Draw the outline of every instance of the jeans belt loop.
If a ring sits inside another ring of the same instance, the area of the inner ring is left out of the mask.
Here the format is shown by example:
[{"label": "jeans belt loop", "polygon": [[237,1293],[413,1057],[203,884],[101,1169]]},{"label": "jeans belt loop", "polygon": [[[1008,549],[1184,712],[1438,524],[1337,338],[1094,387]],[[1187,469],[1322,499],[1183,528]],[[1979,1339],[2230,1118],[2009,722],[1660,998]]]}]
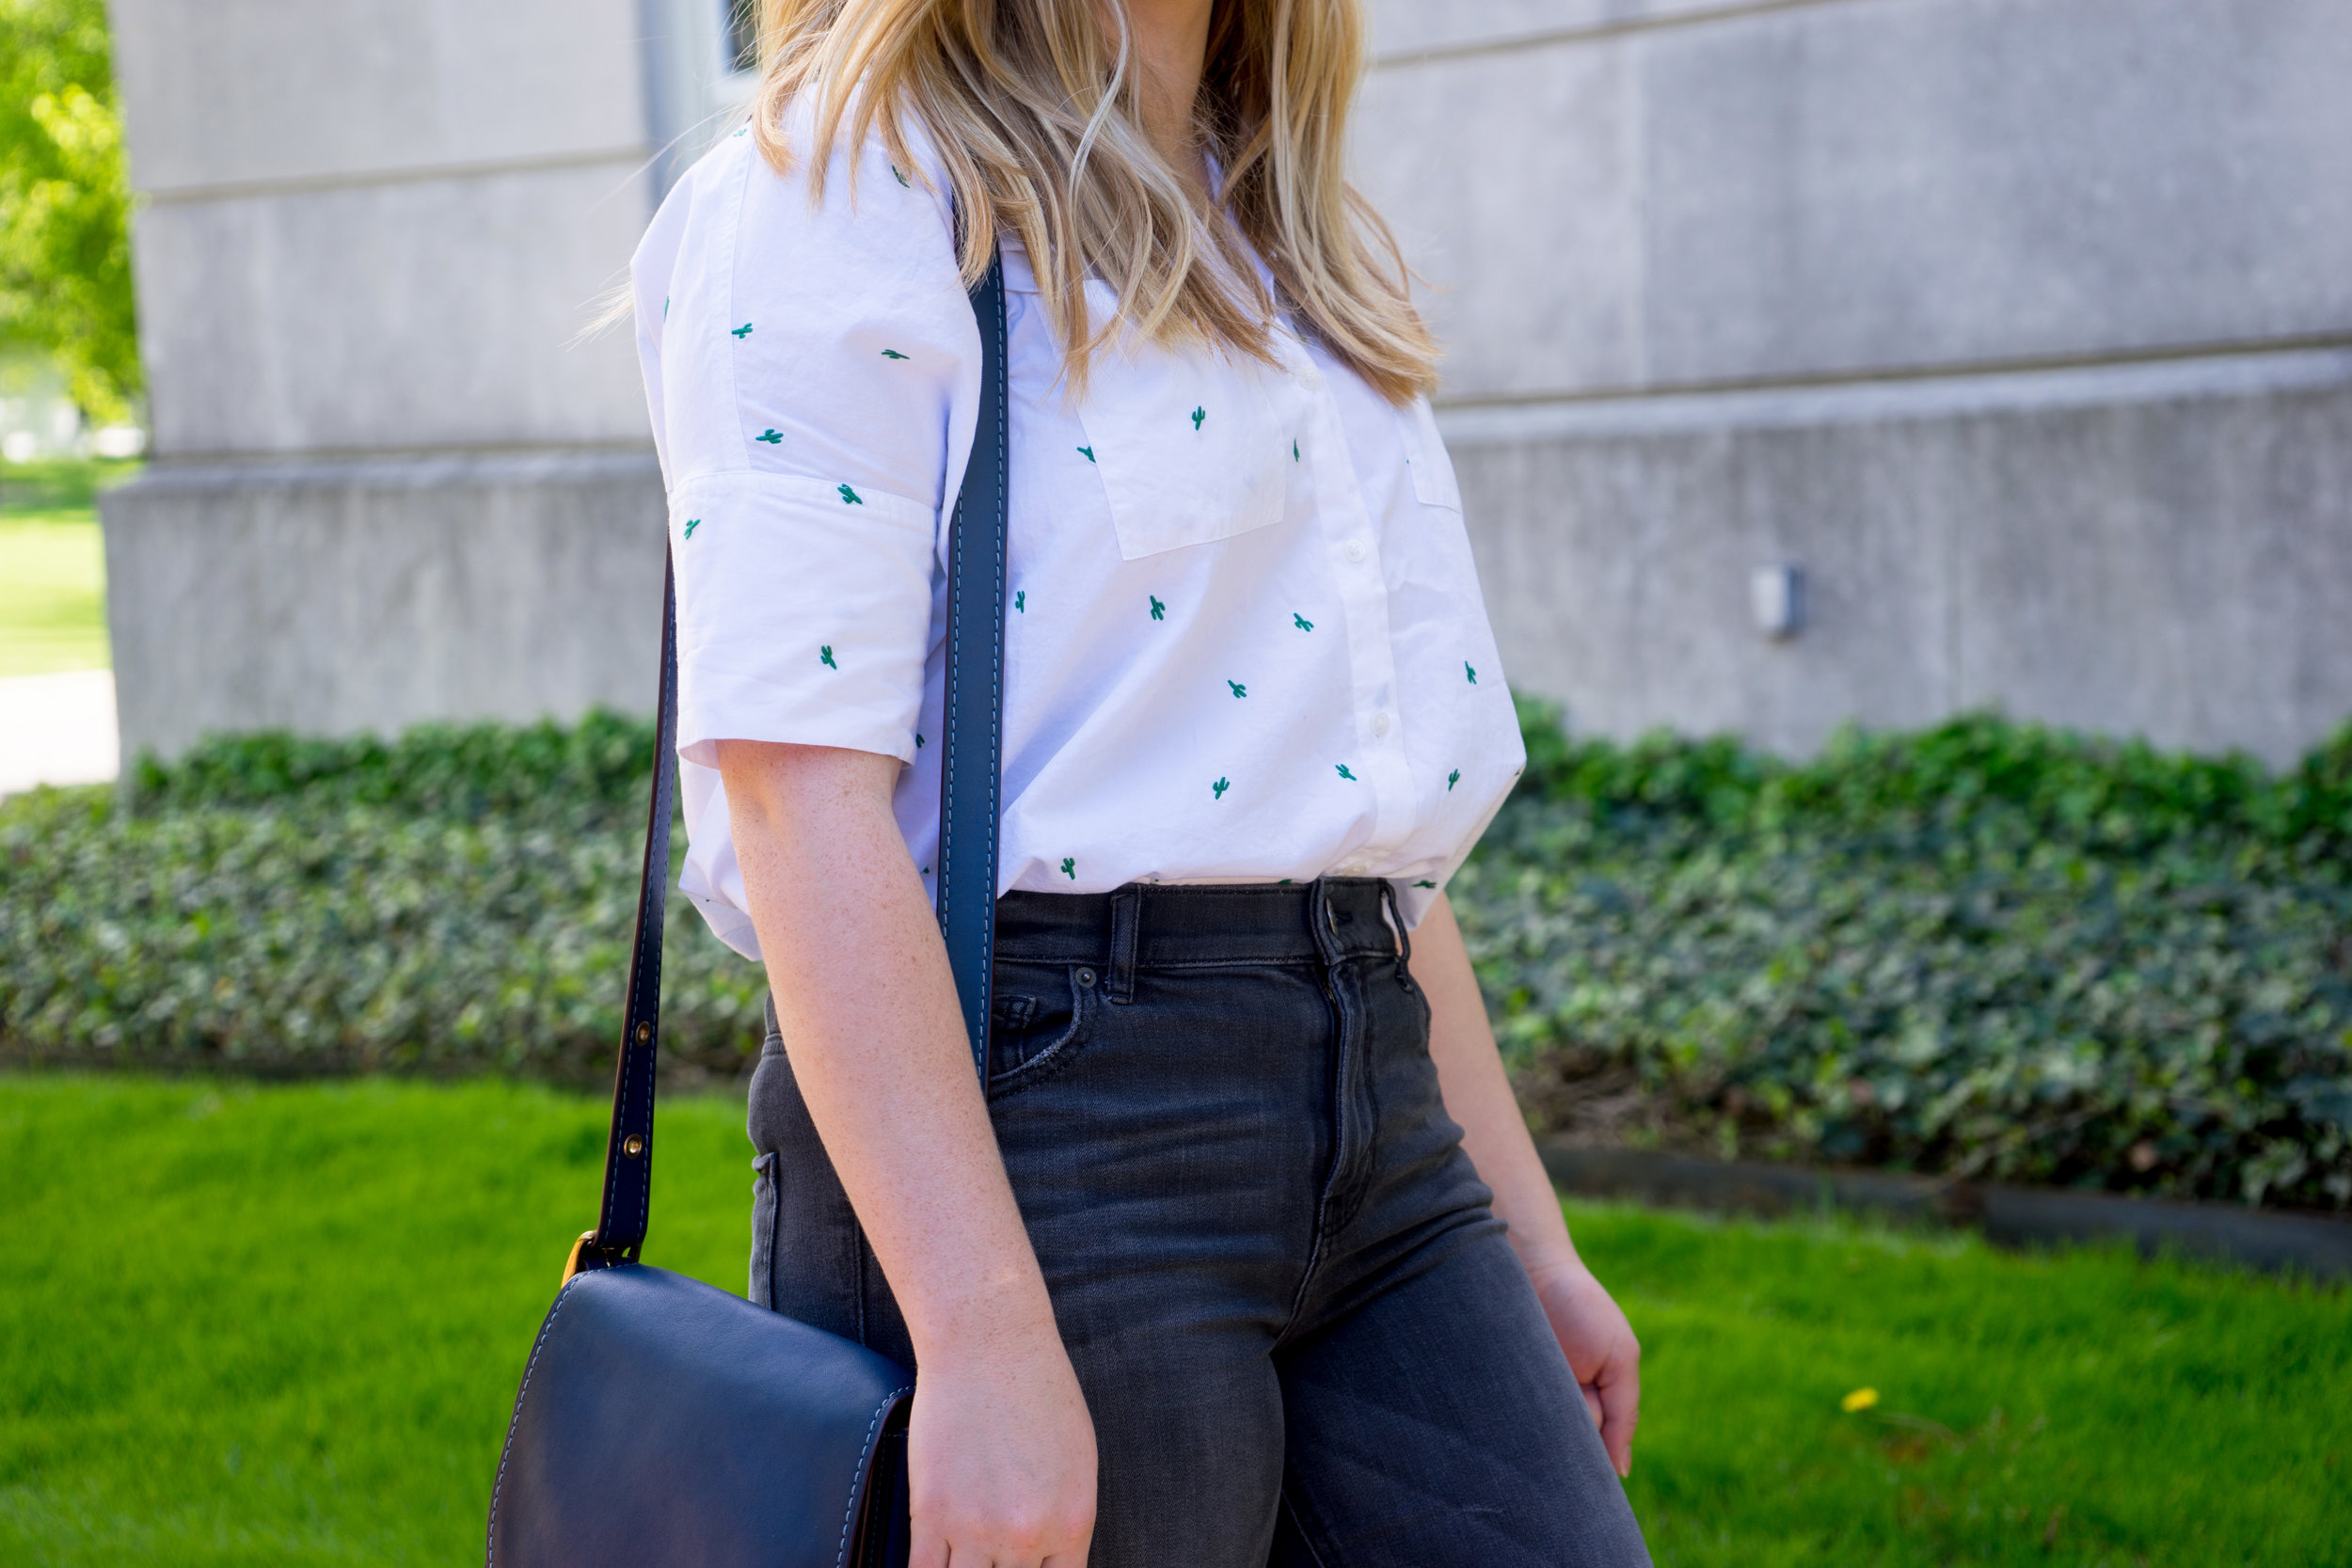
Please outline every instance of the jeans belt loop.
[{"label": "jeans belt loop", "polygon": [[1400,985],[1409,993],[1414,988],[1409,974],[1410,939],[1402,912],[1401,900],[1392,879],[1383,878],[1379,883],[1381,901],[1395,935],[1398,946],[1397,975]]},{"label": "jeans belt loop", "polygon": [[1122,1005],[1132,1002],[1139,933],[1142,887],[1131,883],[1111,894],[1110,953],[1104,991],[1109,1001]]}]

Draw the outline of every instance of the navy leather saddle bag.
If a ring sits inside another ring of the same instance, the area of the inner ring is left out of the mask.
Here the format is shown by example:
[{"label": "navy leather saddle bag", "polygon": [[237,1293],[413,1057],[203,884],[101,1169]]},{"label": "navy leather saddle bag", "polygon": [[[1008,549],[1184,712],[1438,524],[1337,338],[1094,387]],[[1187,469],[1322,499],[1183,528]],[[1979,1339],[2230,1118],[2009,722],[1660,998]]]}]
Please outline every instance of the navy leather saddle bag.
[{"label": "navy leather saddle bag", "polygon": [[[486,1552],[491,1568],[579,1568],[695,1564],[703,1568],[901,1568],[908,1553],[904,1438],[913,1374],[864,1346],[751,1305],[744,1299],[638,1261],[648,1217],[662,926],[675,767],[676,651],[675,578],[666,571],[658,748],[599,1222],[579,1241],[527,1364],[493,1491]],[[972,292],[984,355],[978,425],[949,532],[939,913],[977,1065],[984,1069],[995,893],[1007,534],[1006,324],[1001,261]]]}]

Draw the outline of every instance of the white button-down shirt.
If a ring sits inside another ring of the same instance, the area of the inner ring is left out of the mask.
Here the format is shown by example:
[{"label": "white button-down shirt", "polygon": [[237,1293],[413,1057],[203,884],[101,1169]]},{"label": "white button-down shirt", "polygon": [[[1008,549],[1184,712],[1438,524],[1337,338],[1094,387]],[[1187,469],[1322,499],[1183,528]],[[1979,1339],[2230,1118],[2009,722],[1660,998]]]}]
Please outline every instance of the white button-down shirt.
[{"label": "white button-down shirt", "polygon": [[[1242,356],[1121,342],[1095,356],[1084,398],[1073,404],[1026,257],[1008,243],[1010,523],[1000,890],[1102,892],[1129,882],[1304,881],[1327,873],[1392,879],[1406,920],[1416,923],[1506,796],[1525,758],[1471,562],[1454,478],[1424,401],[1399,410],[1323,349],[1284,327],[1272,368]],[[800,171],[780,178],[740,131],[699,162],[663,204],[633,261],[639,340],[666,485],[678,596],[682,787],[690,842],[680,885],[725,942],[758,956],[714,757],[716,741],[736,738],[856,748],[902,761],[895,806],[914,863],[930,880],[937,837],[946,531],[977,422],[981,345],[958,269],[944,172],[895,168],[879,144],[837,151],[819,202]],[[1088,285],[1098,325],[1117,303],[1100,282]]]}]

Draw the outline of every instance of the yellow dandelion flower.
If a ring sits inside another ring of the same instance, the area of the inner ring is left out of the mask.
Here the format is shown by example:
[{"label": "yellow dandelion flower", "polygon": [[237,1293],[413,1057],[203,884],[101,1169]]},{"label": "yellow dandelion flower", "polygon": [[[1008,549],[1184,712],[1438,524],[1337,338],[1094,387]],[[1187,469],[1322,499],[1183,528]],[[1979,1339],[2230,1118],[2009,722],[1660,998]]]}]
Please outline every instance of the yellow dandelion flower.
[{"label": "yellow dandelion flower", "polygon": [[1840,1400],[1840,1408],[1848,1414],[1856,1413],[1872,1408],[1878,1404],[1880,1398],[1879,1392],[1873,1387],[1864,1386],[1852,1390]]}]

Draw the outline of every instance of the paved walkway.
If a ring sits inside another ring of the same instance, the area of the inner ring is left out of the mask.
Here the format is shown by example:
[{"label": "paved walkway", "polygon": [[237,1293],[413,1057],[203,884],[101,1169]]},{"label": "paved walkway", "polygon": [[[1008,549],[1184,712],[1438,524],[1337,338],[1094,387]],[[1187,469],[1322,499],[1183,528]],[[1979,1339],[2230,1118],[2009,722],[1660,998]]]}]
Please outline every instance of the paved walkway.
[{"label": "paved walkway", "polygon": [[119,774],[119,755],[113,677],[110,671],[85,671],[0,679],[0,796],[41,784],[75,784],[111,782]]}]

